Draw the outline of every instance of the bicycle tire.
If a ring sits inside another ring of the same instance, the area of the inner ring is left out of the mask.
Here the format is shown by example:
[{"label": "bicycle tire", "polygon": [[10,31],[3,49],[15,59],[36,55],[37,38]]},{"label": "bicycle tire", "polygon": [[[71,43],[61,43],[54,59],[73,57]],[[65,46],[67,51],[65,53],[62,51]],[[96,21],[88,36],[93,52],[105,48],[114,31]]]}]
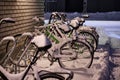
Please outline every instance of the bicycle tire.
[{"label": "bicycle tire", "polygon": [[8,80],[8,79],[0,70],[0,80]]},{"label": "bicycle tire", "polygon": [[90,32],[86,31],[80,31],[78,35],[83,34],[85,37],[85,34],[87,34],[91,36],[92,37],[92,41],[94,42],[92,42],[87,39],[88,42],[94,47],[94,51],[96,51],[98,44],[99,41],[97,36]]},{"label": "bicycle tire", "polygon": [[[64,51],[65,48],[67,51],[66,45],[67,47],[67,43],[69,47],[68,46],[68,51],[70,51],[70,47],[72,51],[70,54],[74,54],[74,53],[78,55],[74,57],[71,57],[59,58],[58,61],[61,67],[68,69],[72,69],[70,70],[74,69],[78,69],[82,67],[85,67],[90,68],[92,64],[94,55],[94,53],[90,48],[90,47],[83,42],[79,41],[69,41],[65,43],[61,46],[60,50],[60,54],[65,55],[66,55]],[[85,46],[86,49],[87,47],[87,51],[83,52],[85,53],[80,53],[79,50],[81,46],[81,44]],[[76,47],[75,47],[77,43],[78,46],[76,50]],[[68,53],[67,55],[69,55]]]},{"label": "bicycle tire", "polygon": [[[62,76],[56,73],[47,73],[39,76],[41,80],[54,80],[54,79],[57,80],[64,80],[66,79]],[[53,79],[51,79],[51,78],[52,78]]]}]

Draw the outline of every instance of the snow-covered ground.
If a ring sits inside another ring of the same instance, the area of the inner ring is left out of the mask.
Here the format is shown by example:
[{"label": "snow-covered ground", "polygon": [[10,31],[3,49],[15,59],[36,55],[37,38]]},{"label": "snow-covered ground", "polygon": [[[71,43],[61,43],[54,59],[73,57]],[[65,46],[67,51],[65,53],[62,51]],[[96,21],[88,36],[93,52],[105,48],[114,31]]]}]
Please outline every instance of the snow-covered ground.
[{"label": "snow-covered ground", "polygon": [[86,20],[86,22],[84,24],[88,26],[98,27],[99,28],[103,28],[103,29],[107,36],[108,35],[110,37],[112,37],[120,39],[120,21],[104,21],[98,20],[100,21],[94,20]]},{"label": "snow-covered ground", "polygon": [[109,42],[113,49],[114,48],[120,48],[120,21],[111,21],[113,20],[109,21],[105,21],[101,20],[103,21],[99,20],[86,20],[86,22],[84,24],[88,26],[91,26],[96,27],[97,31],[98,32],[100,36],[99,41],[100,44],[104,44],[108,42]]}]

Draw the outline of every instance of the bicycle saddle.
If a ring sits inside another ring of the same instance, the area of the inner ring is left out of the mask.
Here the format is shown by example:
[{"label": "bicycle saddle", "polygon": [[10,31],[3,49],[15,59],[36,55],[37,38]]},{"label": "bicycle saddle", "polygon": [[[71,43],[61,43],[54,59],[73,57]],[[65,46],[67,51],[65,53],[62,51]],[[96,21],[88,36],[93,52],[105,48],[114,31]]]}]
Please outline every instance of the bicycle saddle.
[{"label": "bicycle saddle", "polygon": [[79,21],[75,19],[71,20],[69,24],[73,29],[77,29],[79,26]]},{"label": "bicycle saddle", "polygon": [[79,28],[81,31],[92,31],[95,30],[90,27],[83,26]]},{"label": "bicycle saddle", "polygon": [[78,20],[79,22],[79,24],[83,24],[85,21],[85,19],[84,18],[76,17],[75,16],[74,20]]},{"label": "bicycle saddle", "polygon": [[65,32],[66,33],[70,31],[71,30],[69,26],[66,24],[62,24],[58,26],[60,27],[59,28]]},{"label": "bicycle saddle", "polygon": [[39,49],[44,50],[45,50],[49,49],[52,45],[52,44],[48,38],[43,34],[41,35],[39,35],[35,36],[31,42],[36,45]]}]

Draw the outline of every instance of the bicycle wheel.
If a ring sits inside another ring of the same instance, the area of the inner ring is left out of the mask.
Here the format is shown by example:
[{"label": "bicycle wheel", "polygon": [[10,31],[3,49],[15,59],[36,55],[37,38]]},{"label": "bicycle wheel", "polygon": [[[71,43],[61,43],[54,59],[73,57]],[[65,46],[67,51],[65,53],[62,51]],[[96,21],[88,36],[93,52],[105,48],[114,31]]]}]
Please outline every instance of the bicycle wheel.
[{"label": "bicycle wheel", "polygon": [[85,36],[86,40],[94,47],[94,51],[96,51],[98,44],[98,37],[92,33],[90,32],[84,31],[80,31],[78,35],[80,36],[82,36],[80,35]]},{"label": "bicycle wheel", "polygon": [[8,80],[6,76],[1,72],[0,73],[0,80]]},{"label": "bicycle wheel", "polygon": [[55,73],[47,73],[39,76],[40,78],[40,80],[64,80],[66,79],[62,76]]},{"label": "bicycle wheel", "polygon": [[[60,53],[61,55],[65,55],[66,57],[62,57],[58,59],[60,66],[67,69],[78,69],[84,67],[88,67],[89,69],[93,61],[93,54],[94,56],[93,52],[88,45],[87,46],[84,42],[80,41],[69,41],[67,42],[61,46],[60,50],[61,52]],[[72,55],[70,54],[75,54],[75,56],[69,57],[66,56]]]}]

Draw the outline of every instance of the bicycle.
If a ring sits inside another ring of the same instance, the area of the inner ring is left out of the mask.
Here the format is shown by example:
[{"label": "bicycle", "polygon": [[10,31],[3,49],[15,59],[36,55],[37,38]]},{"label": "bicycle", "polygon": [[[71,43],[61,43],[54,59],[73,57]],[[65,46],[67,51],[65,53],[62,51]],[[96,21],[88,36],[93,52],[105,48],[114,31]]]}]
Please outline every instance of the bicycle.
[{"label": "bicycle", "polygon": [[[78,52],[80,56],[80,53],[79,48],[83,46],[89,50],[88,53],[90,57],[89,56],[89,60],[86,66],[89,68],[91,66],[93,59],[93,53],[94,53],[92,49],[92,47],[90,47],[90,46],[86,41],[85,43],[83,36],[81,39],[79,36],[79,40],[77,39],[72,39],[65,37],[66,36],[62,33],[61,32],[58,28],[58,26],[55,26],[55,22],[54,24],[50,24],[46,27],[45,27],[46,25],[43,27],[44,26],[40,26],[40,31],[42,27],[43,28],[45,28],[47,29],[43,29],[47,31],[42,31],[53,41],[54,41],[57,46],[58,49],[54,49],[56,48],[56,46],[52,48],[48,51],[48,58],[47,56],[48,60],[50,60],[52,63],[51,64],[55,62],[57,59],[61,67],[66,68],[70,68],[69,69],[71,68],[67,66],[65,67],[65,64],[63,60],[65,58],[71,59],[71,61],[74,60],[78,59],[77,58],[77,54],[78,56],[77,52]],[[60,37],[64,38],[63,40],[62,38],[63,42],[61,42],[61,39]],[[58,35],[61,37],[55,36],[57,35]],[[36,29],[39,30],[39,28]],[[66,63],[68,61],[67,59]],[[71,49],[71,53],[70,51]],[[82,55],[82,52],[81,53]]]},{"label": "bicycle", "polygon": [[74,20],[73,18],[69,24],[74,25],[72,24],[71,23],[73,19],[73,23],[76,22],[77,22],[80,27],[78,29],[78,33],[79,31],[78,35],[82,35],[86,37],[88,42],[90,42],[92,45],[93,43],[94,51],[96,51],[98,44],[99,40],[99,36],[97,32],[96,33],[96,28],[94,27],[90,27],[82,24],[85,22],[84,18],[75,17]]},{"label": "bicycle", "polygon": [[[15,79],[20,80],[25,80],[27,77],[26,78],[27,74],[31,74],[35,76],[33,77],[37,80],[43,80],[49,78],[53,78],[52,80],[56,79],[61,80],[71,80],[73,77],[73,73],[71,71],[65,70],[65,72],[51,72],[44,70],[41,71],[41,70],[36,69],[36,67],[34,65],[42,53],[38,53],[40,52],[44,52],[43,53],[47,51],[52,45],[48,38],[44,35],[40,35],[36,36],[30,41],[31,45],[35,46],[37,49],[37,50],[34,55],[30,63],[26,69],[22,72],[18,74],[12,74],[8,73],[0,64],[0,79],[3,80],[17,80]],[[59,74],[65,74],[63,73],[68,74],[68,77],[66,79],[62,76]],[[44,43],[41,43],[42,42]],[[33,71],[30,71],[31,70]]]},{"label": "bicycle", "polygon": [[99,36],[96,31],[94,27],[83,26],[83,24],[85,21],[84,17],[85,19],[86,17],[87,16],[83,16],[83,18],[81,18],[77,17],[71,20],[69,20],[67,19],[67,15],[63,13],[53,12],[50,17],[49,21],[49,25],[51,23],[53,23],[60,20],[61,22],[66,24],[67,22],[67,24],[72,26],[76,26],[77,23],[77,26],[80,26],[78,30],[79,31],[79,35],[82,35],[86,37],[88,42],[94,47],[94,51],[96,51],[98,44],[99,39],[98,41]]}]

